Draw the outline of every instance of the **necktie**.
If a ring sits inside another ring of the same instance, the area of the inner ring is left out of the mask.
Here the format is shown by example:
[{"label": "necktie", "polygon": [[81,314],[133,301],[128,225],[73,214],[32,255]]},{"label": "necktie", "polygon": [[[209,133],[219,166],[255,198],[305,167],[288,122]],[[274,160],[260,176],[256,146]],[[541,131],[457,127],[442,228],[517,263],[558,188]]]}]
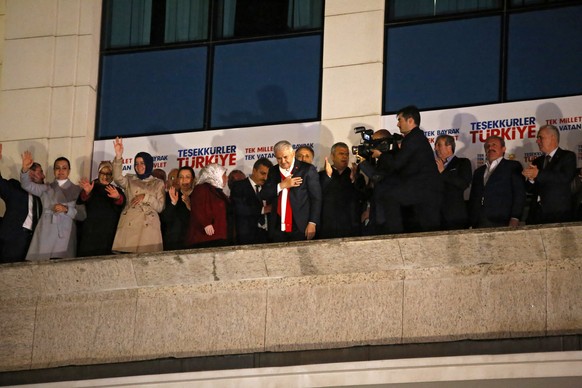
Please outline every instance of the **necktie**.
[{"label": "necktie", "polygon": [[550,162],[551,160],[551,156],[549,155],[545,155],[545,156],[543,164],[542,169],[545,169]]},{"label": "necktie", "polygon": [[[258,222],[260,226],[266,225],[265,224],[265,214],[261,214]],[[263,204],[262,200],[258,197],[260,190],[261,187],[259,185],[255,185],[255,188],[256,194],[259,199],[261,203],[261,205]]]},{"label": "necktie", "polygon": [[39,220],[41,211],[42,209],[42,204],[39,197],[33,196],[33,212],[32,210],[33,217],[32,230],[34,231]]}]

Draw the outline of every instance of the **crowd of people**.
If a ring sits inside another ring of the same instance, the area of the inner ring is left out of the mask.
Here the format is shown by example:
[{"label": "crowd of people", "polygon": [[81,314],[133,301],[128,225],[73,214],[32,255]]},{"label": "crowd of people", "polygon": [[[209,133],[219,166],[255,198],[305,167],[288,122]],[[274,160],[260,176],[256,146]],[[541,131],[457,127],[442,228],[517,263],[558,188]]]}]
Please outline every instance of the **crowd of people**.
[{"label": "crowd of people", "polygon": [[[392,148],[384,146],[395,139],[385,128],[372,134],[369,156],[356,155],[357,163],[350,164],[350,148],[343,142],[334,144],[320,171],[313,165],[314,151],[308,147],[293,148],[290,142],[283,140],[274,145],[275,166],[268,158],[257,159],[249,176],[240,170],[227,171],[222,165],[210,164],[203,167],[197,178],[192,167],[185,166],[167,173],[154,169],[153,157],[145,151],[134,156],[134,173],[123,174],[123,139],[114,139],[115,159],[99,163],[97,179],[82,178],[78,185],[69,180],[71,165],[66,157],[58,157],[53,164],[55,181],[46,184],[44,171],[28,150],[23,153],[20,180],[0,178],[0,197],[5,201],[6,211],[0,223],[0,262],[11,262],[40,260],[245,244],[251,244],[411,232],[540,224],[581,220],[582,177],[574,153],[559,147],[560,132],[554,125],[544,125],[538,131],[536,142],[542,154],[524,169],[518,161],[506,159],[504,138],[490,135],[484,142],[485,163],[473,172],[469,159],[455,156],[455,139],[448,135],[438,135],[433,149],[420,127],[420,113],[416,107],[408,106],[397,112],[397,125],[402,136]],[[465,191],[470,188],[469,200],[465,200]],[[228,184],[230,196],[223,190]]]}]

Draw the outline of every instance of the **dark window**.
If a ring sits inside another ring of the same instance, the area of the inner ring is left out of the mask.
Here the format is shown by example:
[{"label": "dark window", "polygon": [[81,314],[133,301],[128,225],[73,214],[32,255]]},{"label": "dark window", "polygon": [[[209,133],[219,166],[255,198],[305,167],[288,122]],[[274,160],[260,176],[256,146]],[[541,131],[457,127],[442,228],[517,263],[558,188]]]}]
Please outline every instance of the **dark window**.
[{"label": "dark window", "polygon": [[104,0],[104,11],[97,138],[182,132],[220,128],[313,120],[319,119],[320,103],[322,48],[323,0]]},{"label": "dark window", "polygon": [[196,48],[133,53],[104,56],[102,64],[99,125],[97,137],[101,138],[122,135],[139,135],[178,132],[190,129],[203,129],[204,117],[207,52],[205,47]]},{"label": "dark window", "polygon": [[441,15],[456,14],[478,11],[497,9],[501,8],[503,1],[501,0],[387,0],[388,20],[391,21]]},{"label": "dark window", "polygon": [[183,42],[209,40],[210,20],[214,20],[213,30],[215,39],[261,37],[287,34],[293,32],[321,29],[323,17],[323,0],[113,0],[105,0],[105,47],[111,49],[124,47],[153,46]]},{"label": "dark window", "polygon": [[582,93],[582,16],[582,6],[523,13],[518,13],[509,17],[507,100],[516,100],[540,98],[578,94]]},{"label": "dark window", "polygon": [[384,111],[392,112],[406,105],[414,104],[421,108],[445,107],[493,102],[499,100],[499,85],[501,17],[486,17],[470,19],[387,28]]},{"label": "dark window", "polygon": [[452,107],[577,95],[582,93],[582,73],[579,69],[582,62],[582,7],[579,0],[506,0],[502,1],[420,0],[386,0],[385,44],[383,114],[392,113],[404,105],[415,104],[424,109],[439,109]]},{"label": "dark window", "polygon": [[264,124],[282,122],[314,120],[318,118],[319,110],[321,62],[321,37],[316,35],[304,37],[222,45],[216,47],[214,61],[211,127],[215,128]]}]

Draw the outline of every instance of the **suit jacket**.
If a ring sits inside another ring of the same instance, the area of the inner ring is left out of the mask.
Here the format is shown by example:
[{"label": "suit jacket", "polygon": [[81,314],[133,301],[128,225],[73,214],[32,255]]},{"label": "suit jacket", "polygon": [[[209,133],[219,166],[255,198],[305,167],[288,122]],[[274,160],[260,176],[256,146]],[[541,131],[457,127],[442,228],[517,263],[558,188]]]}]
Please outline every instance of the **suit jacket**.
[{"label": "suit jacket", "polygon": [[[524,179],[521,173],[523,169],[521,163],[512,160],[502,159],[498,165],[489,177],[486,185],[484,185],[483,179],[486,169],[486,165],[481,166],[475,170],[473,177],[469,201],[469,209],[471,225],[474,227],[493,226],[507,226],[511,218],[521,219],[522,214],[525,202],[525,186]],[[483,223],[485,219],[487,223]]]},{"label": "suit jacket", "polygon": [[[537,158],[532,162],[540,170],[534,183],[526,182],[527,189],[531,196],[530,212],[528,216],[528,224],[533,223],[563,222],[571,220],[573,215],[571,187],[571,182],[575,178],[577,170],[576,165],[576,155],[572,152],[558,148],[547,166],[543,168],[545,154]],[[536,207],[538,198],[540,198],[540,206]]]},{"label": "suit jacket", "polygon": [[[304,232],[309,222],[315,223],[319,229],[322,201],[322,197],[318,174],[314,166],[308,163],[302,162],[296,159],[294,165],[292,172],[292,177],[302,177],[303,181],[299,187],[290,188],[288,198],[291,205],[294,224],[300,232]],[[273,208],[269,217],[269,228],[270,234],[276,230],[280,230],[281,227],[280,218],[277,211],[278,199],[277,186],[281,181],[281,175],[278,164],[269,169],[267,180],[260,193],[260,198],[267,201],[272,204]]]},{"label": "suit jacket", "polygon": [[394,196],[403,200],[402,204],[406,206],[418,203],[429,201],[436,196],[440,197],[438,202],[439,204],[443,188],[443,184],[434,159],[434,153],[423,131],[417,127],[409,132],[403,139],[401,145],[400,150],[394,153],[383,153],[378,160],[378,168],[390,174],[396,174],[399,180],[399,185],[391,185],[390,190],[394,190]]},{"label": "suit jacket", "polygon": [[472,177],[472,170],[470,161],[466,158],[461,158],[453,156],[447,165],[445,169],[441,174],[444,185],[443,200],[441,210],[441,217],[444,229],[451,229],[464,228],[468,227],[468,216],[467,207],[464,197],[464,193],[471,183]]},{"label": "suit jacket", "polygon": [[266,230],[259,227],[258,225],[261,218],[264,218],[264,214],[262,214],[263,202],[257,195],[256,190],[249,178],[234,182],[231,190],[230,197],[232,203],[234,207],[236,224],[236,236],[238,244],[253,244],[266,242]]},{"label": "suit jacket", "polygon": [[[29,193],[22,189],[20,183],[14,179],[6,180],[0,174],[0,196],[6,205],[6,210],[1,224],[0,222],[0,262],[7,262],[22,261],[26,255],[28,247],[27,240],[22,238],[23,226],[28,214]],[[42,210],[42,206],[38,197],[33,197],[33,201],[37,201],[38,215]]]},{"label": "suit jacket", "polygon": [[330,178],[325,170],[319,172],[320,183],[322,190],[322,203],[321,226],[318,231],[319,238],[337,238],[342,237],[355,236],[359,234],[360,220],[360,208],[358,192],[351,180],[351,170],[348,166],[341,175],[334,167]]}]

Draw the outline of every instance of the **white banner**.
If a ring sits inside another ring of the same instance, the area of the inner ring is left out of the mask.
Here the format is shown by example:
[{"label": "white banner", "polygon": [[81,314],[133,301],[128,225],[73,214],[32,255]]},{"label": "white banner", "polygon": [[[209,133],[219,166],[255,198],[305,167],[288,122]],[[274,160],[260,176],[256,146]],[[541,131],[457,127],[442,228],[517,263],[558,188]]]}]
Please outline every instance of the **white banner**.
[{"label": "white banner", "polygon": [[[506,148],[506,158],[520,161],[524,166],[541,154],[536,143],[537,131],[541,125],[552,124],[560,129],[560,147],[576,153],[579,167],[582,163],[582,96],[571,97],[489,105],[433,111],[421,112],[421,127],[429,140],[433,145],[437,135],[446,134],[454,136],[456,140],[456,155],[469,158],[472,163],[474,169],[478,167],[484,163],[484,155],[483,144],[486,138],[491,135],[497,135],[505,138]],[[396,123],[396,116],[383,116],[383,126],[393,133],[399,133]]]},{"label": "white banner", "polygon": [[[500,135],[506,140],[506,157],[520,161],[525,165],[540,154],[536,142],[537,129],[544,124],[554,124],[561,130],[560,146],[577,154],[578,164],[582,165],[582,96],[561,98],[421,112],[421,127],[432,144],[439,134],[450,134],[456,138],[456,154],[470,159],[474,169],[484,162],[483,143],[488,135]],[[275,163],[272,147],[277,141],[286,139],[296,147],[305,144],[311,146],[316,152],[315,163],[321,169],[325,155],[318,155],[318,150],[328,151],[332,144],[320,144],[322,137],[320,122],[303,123],[207,131],[153,136],[136,137],[124,139],[124,170],[133,172],[133,157],[140,151],[148,152],[154,157],[155,167],[166,171],[186,165],[193,167],[197,174],[202,167],[209,163],[217,163],[226,166],[228,170],[239,169],[249,175],[257,158],[266,157]],[[94,142],[93,177],[100,161],[114,159],[113,139],[98,141]],[[394,115],[382,117],[383,126],[391,132],[399,133]],[[355,138],[351,128],[344,128],[341,133],[331,134],[335,139]]]}]

